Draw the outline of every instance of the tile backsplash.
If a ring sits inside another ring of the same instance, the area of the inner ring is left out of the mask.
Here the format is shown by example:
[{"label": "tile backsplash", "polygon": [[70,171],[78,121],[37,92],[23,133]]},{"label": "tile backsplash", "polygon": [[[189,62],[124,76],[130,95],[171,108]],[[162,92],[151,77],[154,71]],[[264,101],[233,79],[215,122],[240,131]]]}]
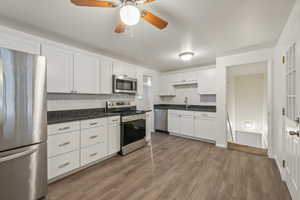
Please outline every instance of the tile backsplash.
[{"label": "tile backsplash", "polygon": [[160,97],[160,103],[163,104],[184,104],[185,97],[188,97],[188,104],[193,105],[216,105],[216,95],[199,95],[198,93],[198,89],[196,84],[192,84],[194,85],[188,85],[176,86],[175,89],[175,96],[169,97]]},{"label": "tile backsplash", "polygon": [[105,106],[106,101],[117,100],[122,100],[135,101],[135,96],[129,95],[120,94],[106,95],[90,95],[68,94],[47,94],[47,110],[50,111],[66,110],[79,109],[100,108],[104,108]]}]

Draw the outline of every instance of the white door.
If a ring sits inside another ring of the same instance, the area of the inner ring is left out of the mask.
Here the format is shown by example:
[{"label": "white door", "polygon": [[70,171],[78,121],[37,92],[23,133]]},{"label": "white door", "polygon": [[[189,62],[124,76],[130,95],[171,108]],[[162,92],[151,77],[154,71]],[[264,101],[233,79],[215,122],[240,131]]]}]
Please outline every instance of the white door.
[{"label": "white door", "polygon": [[71,93],[73,89],[73,53],[64,49],[48,45],[42,45],[42,55],[46,57],[47,63],[47,92],[50,93]]},{"label": "white door", "polygon": [[300,198],[300,160],[300,155],[299,132],[299,128],[300,94],[300,64],[300,48],[294,44],[287,50],[286,56],[286,102],[285,125],[285,129],[283,139],[284,139],[285,161],[285,176],[287,184],[293,199],[295,200]]},{"label": "white door", "polygon": [[96,57],[81,54],[77,54],[74,58],[74,88],[76,93],[87,94],[95,94],[99,93],[99,86],[100,86],[99,82],[100,70],[100,66],[99,59]]},{"label": "white door", "polygon": [[193,113],[189,114],[182,114],[180,122],[181,132],[182,135],[190,136],[193,137],[194,135],[194,118]]},{"label": "white door", "polygon": [[111,94],[112,92],[112,83],[113,69],[113,65],[112,61],[103,60],[101,61],[100,74],[100,93],[103,94]]}]

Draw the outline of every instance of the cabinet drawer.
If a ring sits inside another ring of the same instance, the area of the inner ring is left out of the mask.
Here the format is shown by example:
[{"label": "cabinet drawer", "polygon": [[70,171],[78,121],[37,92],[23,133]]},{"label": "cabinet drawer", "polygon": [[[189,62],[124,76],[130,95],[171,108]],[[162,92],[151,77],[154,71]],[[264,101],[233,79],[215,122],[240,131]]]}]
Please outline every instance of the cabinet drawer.
[{"label": "cabinet drawer", "polygon": [[59,123],[59,124],[48,125],[48,135],[58,134],[68,132],[75,131],[80,129],[80,125],[79,121],[74,121],[76,122]]},{"label": "cabinet drawer", "polygon": [[106,126],[102,126],[104,127],[99,127],[87,129],[81,131],[81,147],[84,147],[92,145],[97,143],[104,142],[107,140],[107,130]]},{"label": "cabinet drawer", "polygon": [[195,112],[194,115],[195,117],[200,118],[216,118],[216,113],[210,112]]},{"label": "cabinet drawer", "polygon": [[105,126],[107,122],[107,119],[105,118],[97,118],[99,119],[94,119],[81,121],[81,128],[84,129],[92,128],[94,127]]},{"label": "cabinet drawer", "polygon": [[73,152],[72,152],[55,157],[48,159],[48,179],[51,179],[60,175],[64,174],[77,168],[79,168],[79,151],[75,151]]},{"label": "cabinet drawer", "polygon": [[108,119],[108,123],[111,124],[120,124],[120,116],[116,116],[114,117],[109,117]]},{"label": "cabinet drawer", "polygon": [[107,154],[107,143],[105,142],[103,142],[98,144],[82,149],[81,150],[81,166],[83,166],[95,161],[96,161],[106,156]]},{"label": "cabinet drawer", "polygon": [[57,155],[73,151],[79,149],[79,131],[75,131],[77,132],[63,133],[65,134],[53,135],[48,137],[48,157],[52,157]]}]

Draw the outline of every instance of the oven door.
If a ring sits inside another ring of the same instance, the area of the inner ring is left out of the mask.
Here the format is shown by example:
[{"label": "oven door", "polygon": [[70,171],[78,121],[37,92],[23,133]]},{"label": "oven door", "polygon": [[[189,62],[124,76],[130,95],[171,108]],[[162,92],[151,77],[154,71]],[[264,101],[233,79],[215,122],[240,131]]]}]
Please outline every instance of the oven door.
[{"label": "oven door", "polygon": [[123,122],[122,125],[122,139],[121,141],[122,147],[133,143],[138,141],[141,140],[145,139],[146,135],[146,120],[144,119],[138,119],[138,120]]},{"label": "oven door", "polygon": [[122,76],[114,76],[113,79],[114,80],[113,85],[113,89],[114,93],[126,93],[135,94],[137,91],[137,79],[131,78],[126,78]]}]

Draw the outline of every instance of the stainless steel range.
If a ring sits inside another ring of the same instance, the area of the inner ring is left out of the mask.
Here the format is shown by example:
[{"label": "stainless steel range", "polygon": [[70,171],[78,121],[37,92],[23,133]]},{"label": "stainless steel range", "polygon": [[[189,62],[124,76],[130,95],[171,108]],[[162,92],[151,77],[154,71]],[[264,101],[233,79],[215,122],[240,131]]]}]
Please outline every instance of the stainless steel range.
[{"label": "stainless steel range", "polygon": [[133,103],[125,101],[111,101],[106,103],[107,108],[107,112],[114,113],[120,113],[121,117],[121,155],[125,155],[130,153],[145,146],[146,144],[146,115],[145,111],[141,111],[136,109],[136,107]]}]

